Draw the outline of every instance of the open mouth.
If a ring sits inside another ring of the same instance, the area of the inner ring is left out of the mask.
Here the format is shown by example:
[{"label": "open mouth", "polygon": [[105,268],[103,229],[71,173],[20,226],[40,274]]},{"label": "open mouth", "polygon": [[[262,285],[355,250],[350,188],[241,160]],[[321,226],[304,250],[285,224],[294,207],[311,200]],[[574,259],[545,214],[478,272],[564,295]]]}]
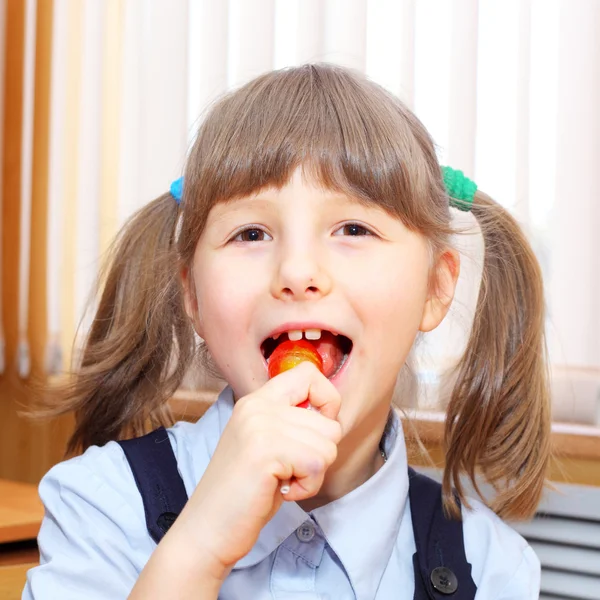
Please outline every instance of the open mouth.
[{"label": "open mouth", "polygon": [[304,339],[313,345],[323,361],[323,373],[329,379],[335,377],[347,360],[352,350],[353,342],[347,337],[341,334],[335,334],[326,330],[307,330],[305,331],[291,331],[280,335],[276,338],[270,337],[263,341],[261,345],[261,351],[267,363],[267,365],[272,354],[279,344],[289,339],[293,341]]}]

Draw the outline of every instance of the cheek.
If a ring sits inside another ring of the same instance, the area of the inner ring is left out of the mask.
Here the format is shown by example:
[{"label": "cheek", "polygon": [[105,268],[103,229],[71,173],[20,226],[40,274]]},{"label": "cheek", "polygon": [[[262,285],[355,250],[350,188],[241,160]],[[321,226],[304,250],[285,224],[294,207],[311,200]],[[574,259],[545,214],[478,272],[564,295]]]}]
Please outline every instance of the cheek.
[{"label": "cheek", "polygon": [[387,287],[388,297],[379,309],[391,319],[391,326],[395,323],[402,324],[406,327],[411,328],[418,328],[426,301],[428,285],[426,277],[406,278],[402,277],[393,278]]},{"label": "cheek", "polygon": [[401,366],[409,352],[418,333],[428,293],[428,278],[427,263],[420,262],[397,261],[393,264],[388,264],[385,271],[379,270],[360,286],[362,299],[361,305],[361,318],[364,322],[366,334],[371,341],[371,351],[375,348],[382,353],[379,357],[381,366],[388,365],[391,369]]},{"label": "cheek", "polygon": [[371,274],[357,286],[371,305],[371,309],[380,315],[381,322],[391,320],[385,325],[392,326],[398,321],[413,322],[416,318],[420,319],[428,294],[428,265],[422,258],[418,260],[390,260],[376,268],[370,269]]},{"label": "cheek", "polygon": [[204,338],[209,344],[216,339],[232,339],[236,341],[235,336],[247,330],[247,325],[251,320],[254,292],[253,288],[256,284],[256,280],[243,275],[236,271],[232,272],[227,266],[216,263],[195,270],[195,283],[199,317],[204,333]]}]

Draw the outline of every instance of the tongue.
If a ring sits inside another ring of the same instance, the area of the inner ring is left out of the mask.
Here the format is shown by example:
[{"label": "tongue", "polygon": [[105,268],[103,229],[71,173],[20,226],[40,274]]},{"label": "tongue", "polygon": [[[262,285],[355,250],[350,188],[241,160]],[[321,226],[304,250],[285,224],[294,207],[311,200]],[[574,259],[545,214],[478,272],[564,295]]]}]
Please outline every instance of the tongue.
[{"label": "tongue", "polygon": [[338,337],[329,332],[322,331],[321,338],[318,340],[310,340],[321,357],[323,361],[323,373],[328,379],[336,372],[344,357],[344,354],[339,345]]}]

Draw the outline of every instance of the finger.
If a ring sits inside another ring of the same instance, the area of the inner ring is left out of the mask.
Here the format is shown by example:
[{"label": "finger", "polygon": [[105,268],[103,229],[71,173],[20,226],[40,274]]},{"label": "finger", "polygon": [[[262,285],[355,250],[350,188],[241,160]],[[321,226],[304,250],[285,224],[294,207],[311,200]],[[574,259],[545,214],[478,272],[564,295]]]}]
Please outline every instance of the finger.
[{"label": "finger", "polygon": [[[294,476],[289,479],[282,482],[279,491],[285,501],[292,501],[306,499],[314,496],[318,493],[322,486],[325,478],[326,469],[318,466],[309,475],[301,476]],[[315,461],[313,464],[318,465]]]},{"label": "finger", "polygon": [[278,491],[283,501],[301,501],[313,497],[317,495],[323,484],[325,478],[326,470],[310,477],[293,477],[282,482]]},{"label": "finger", "polygon": [[324,475],[321,479],[315,482],[315,490],[311,491],[304,487],[305,483],[294,478],[283,483],[281,487],[280,493],[284,501],[289,502],[298,502],[315,496],[323,485]]},{"label": "finger", "polygon": [[330,418],[326,417],[315,411],[305,410],[298,410],[292,408],[283,410],[280,414],[282,421],[294,428],[308,429],[319,434],[337,444],[339,444],[343,436],[342,432],[342,428],[339,422]]},{"label": "finger", "polygon": [[300,445],[309,447],[313,453],[323,458],[327,469],[337,459],[337,444],[331,440],[317,432],[309,428],[305,427],[292,426],[288,429],[282,430],[282,436],[285,436],[286,444]]},{"label": "finger", "polygon": [[[325,473],[328,467],[328,459],[314,450],[310,445],[296,441],[291,445],[288,440],[288,446],[281,452],[273,470],[273,474],[279,481],[277,488],[277,494],[282,484],[292,480],[292,488],[296,487],[303,498],[307,498],[316,494],[322,485]],[[290,499],[286,494],[286,500]]]},{"label": "finger", "polygon": [[303,362],[297,366],[276,376],[268,381],[262,388],[263,392],[276,399],[287,403],[292,406],[296,406],[302,402],[307,400],[324,415],[332,419],[337,419],[341,403],[341,398],[337,389],[318,369],[315,365],[309,362]]}]

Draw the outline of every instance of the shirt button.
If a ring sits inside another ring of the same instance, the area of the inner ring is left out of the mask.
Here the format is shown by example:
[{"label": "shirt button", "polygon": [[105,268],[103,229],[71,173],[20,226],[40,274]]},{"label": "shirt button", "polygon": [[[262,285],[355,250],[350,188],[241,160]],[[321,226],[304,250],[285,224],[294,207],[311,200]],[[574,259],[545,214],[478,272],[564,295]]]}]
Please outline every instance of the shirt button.
[{"label": "shirt button", "polygon": [[306,543],[311,541],[314,537],[315,533],[315,529],[313,525],[310,521],[306,521],[296,530],[296,534],[299,540]]},{"label": "shirt button", "polygon": [[443,594],[449,595],[454,593],[458,587],[458,581],[454,573],[450,569],[443,567],[438,567],[433,570],[430,577],[434,588]]}]

